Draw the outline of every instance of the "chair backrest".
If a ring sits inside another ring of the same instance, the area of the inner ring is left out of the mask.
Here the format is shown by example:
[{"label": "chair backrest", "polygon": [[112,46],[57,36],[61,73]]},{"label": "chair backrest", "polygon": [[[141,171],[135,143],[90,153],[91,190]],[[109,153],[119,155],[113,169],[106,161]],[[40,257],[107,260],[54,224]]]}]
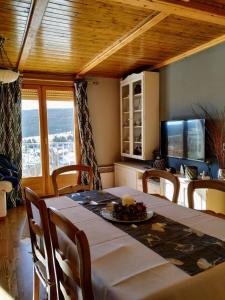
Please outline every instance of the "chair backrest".
[{"label": "chair backrest", "polygon": [[49,285],[54,285],[55,283],[54,267],[53,263],[51,246],[50,239],[49,229],[47,217],[47,208],[44,200],[41,200],[38,195],[29,188],[25,186],[24,191],[26,205],[28,221],[30,233],[32,251],[34,263],[41,263],[46,270],[46,274],[47,278],[42,278],[43,273],[38,274],[41,276],[42,282],[46,283]]},{"label": "chair backrest", "polygon": [[[89,190],[93,189],[93,171],[91,166],[85,165],[71,165],[69,166],[65,166],[57,169],[53,171],[52,176],[52,180],[54,191],[54,193],[56,196],[80,191]],[[67,186],[60,188],[59,187],[57,180],[58,176],[62,174],[67,172],[71,172],[72,171],[77,171],[79,172],[78,177],[77,184]],[[88,184],[86,185],[81,184],[81,174],[82,172],[86,172],[88,176]]]},{"label": "chair backrest", "polygon": [[163,178],[169,181],[173,184],[174,189],[173,193],[172,202],[177,203],[179,194],[180,184],[180,183],[177,177],[173,175],[173,174],[166,171],[161,170],[157,169],[153,169],[145,171],[142,178],[143,190],[144,193],[148,193],[148,179],[155,178]]},{"label": "chair backrest", "polygon": [[[225,192],[225,181],[219,180],[192,180],[188,185],[187,193],[188,195],[188,200],[189,208],[195,209],[194,208],[194,191],[197,189],[203,189],[201,188],[207,189],[211,189],[220,191]],[[220,213],[216,213],[212,211],[206,210],[207,213],[214,215],[218,217],[225,218],[225,215]]]},{"label": "chair backrest", "polygon": [[[78,299],[78,295],[82,295],[82,300],[94,300],[93,296],[91,278],[91,266],[90,253],[88,241],[86,236],[84,232],[80,230],[66,218],[57,210],[53,208],[48,208],[48,213],[50,232],[52,246],[53,252],[53,257],[57,281],[58,299],[72,299],[70,300]],[[66,257],[66,253],[63,253],[62,248],[66,247],[60,247],[58,236],[60,231],[61,235],[61,240],[64,239],[62,235],[66,235],[64,241],[69,240],[76,249],[77,251],[77,258]]]}]

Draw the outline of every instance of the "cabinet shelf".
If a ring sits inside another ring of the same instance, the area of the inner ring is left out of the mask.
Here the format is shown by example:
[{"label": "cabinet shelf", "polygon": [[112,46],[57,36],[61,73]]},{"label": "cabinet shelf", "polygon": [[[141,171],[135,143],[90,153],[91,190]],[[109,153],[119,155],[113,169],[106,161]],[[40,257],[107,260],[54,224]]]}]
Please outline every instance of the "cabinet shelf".
[{"label": "cabinet shelf", "polygon": [[123,126],[123,128],[127,129],[131,127],[128,126]]},{"label": "cabinet shelf", "polygon": [[129,100],[129,96],[125,97],[121,98],[124,100]]},{"label": "cabinet shelf", "polygon": [[142,144],[142,141],[136,142],[136,141],[132,143],[136,144]]},{"label": "cabinet shelf", "polygon": [[123,142],[127,143],[131,142],[128,140],[123,140]]},{"label": "cabinet shelf", "polygon": [[133,97],[138,97],[142,96],[142,93],[137,93],[139,94],[134,94]]},{"label": "cabinet shelf", "polygon": [[141,108],[140,110],[135,110],[132,112],[137,113],[142,112]]},{"label": "cabinet shelf", "polygon": [[129,111],[123,111],[123,113],[128,114],[129,114]]},{"label": "cabinet shelf", "polygon": [[137,128],[141,128],[143,127],[138,125],[137,127],[136,125],[132,127]]}]

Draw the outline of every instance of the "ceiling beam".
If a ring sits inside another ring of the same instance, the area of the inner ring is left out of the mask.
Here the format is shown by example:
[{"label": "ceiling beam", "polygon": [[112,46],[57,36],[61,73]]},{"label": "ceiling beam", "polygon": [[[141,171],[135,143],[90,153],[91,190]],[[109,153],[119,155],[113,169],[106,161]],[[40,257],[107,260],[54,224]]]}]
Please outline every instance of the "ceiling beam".
[{"label": "ceiling beam", "polygon": [[38,80],[55,81],[60,81],[65,82],[69,81],[74,82],[76,76],[71,74],[54,73],[50,73],[34,72],[24,71],[24,72],[20,74],[24,77],[23,78],[31,80]]},{"label": "ceiling beam", "polygon": [[48,4],[48,0],[33,0],[32,2],[31,11],[29,17],[25,34],[23,39],[23,43],[22,46],[17,65],[17,69],[21,71],[23,70],[31,49],[35,41],[35,38],[42,21],[46,8]]},{"label": "ceiling beam", "polygon": [[134,28],[129,32],[127,34],[120,38],[109,47],[99,54],[92,60],[85,65],[79,73],[78,71],[78,77],[85,74],[98,65],[111,56],[119,50],[147,31],[167,17],[170,14],[163,12],[156,14],[155,16],[151,15],[146,18],[141,22]]},{"label": "ceiling beam", "polygon": [[22,80],[23,86],[27,84],[36,85],[41,85],[45,84],[53,86],[68,86],[73,87],[74,85],[75,75],[69,74],[62,74],[50,73],[32,72],[28,72],[30,71],[21,73],[22,78],[23,76],[23,82]]},{"label": "ceiling beam", "polygon": [[190,18],[196,20],[203,21],[219,25],[225,26],[225,10],[217,8],[202,4],[197,6],[198,5],[192,5],[192,2],[187,2],[187,3],[180,1],[180,4],[177,4],[166,1],[156,0],[111,0],[117,3],[134,6],[136,7],[164,12],[165,12],[183,17]]},{"label": "ceiling beam", "polygon": [[168,65],[175,62],[179,61],[187,57],[202,51],[219,44],[223,42],[225,42],[225,34],[221,36],[210,41],[199,46],[184,52],[185,53],[183,53],[157,64],[150,68],[152,70],[158,69]]}]

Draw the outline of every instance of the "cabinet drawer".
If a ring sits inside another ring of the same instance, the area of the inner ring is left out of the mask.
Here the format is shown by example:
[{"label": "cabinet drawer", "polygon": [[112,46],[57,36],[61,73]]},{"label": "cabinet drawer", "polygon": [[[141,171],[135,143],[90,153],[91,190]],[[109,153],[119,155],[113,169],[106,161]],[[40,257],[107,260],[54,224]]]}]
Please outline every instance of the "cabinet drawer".
[{"label": "cabinet drawer", "polygon": [[119,166],[115,166],[115,186],[119,187],[120,186],[125,186],[136,189],[137,188],[136,179],[136,171],[132,170],[128,168],[126,168]]}]

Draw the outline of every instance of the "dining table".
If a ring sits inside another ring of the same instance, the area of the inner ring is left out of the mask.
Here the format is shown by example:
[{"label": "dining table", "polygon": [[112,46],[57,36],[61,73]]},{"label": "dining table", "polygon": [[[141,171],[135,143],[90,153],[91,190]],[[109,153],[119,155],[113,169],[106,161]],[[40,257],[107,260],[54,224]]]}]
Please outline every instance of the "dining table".
[{"label": "dining table", "polygon": [[[45,199],[47,206],[56,208],[67,218],[80,229],[84,231],[88,239],[91,257],[92,279],[94,298],[98,300],[184,300],[202,300],[225,300],[225,220],[207,214],[196,210],[181,206],[153,195],[148,194],[126,187],[116,187],[107,189],[102,192],[118,199],[128,195],[137,202],[143,202],[148,210],[153,211],[153,215],[148,221],[139,223],[133,222],[123,224],[105,219],[98,212],[97,208],[102,209],[102,205],[83,205],[77,196],[73,199],[70,195],[59,196]],[[186,240],[185,248],[181,241],[184,236],[188,239],[193,238],[191,242]],[[168,226],[171,232],[165,230]],[[213,261],[209,258],[213,255]]]}]

